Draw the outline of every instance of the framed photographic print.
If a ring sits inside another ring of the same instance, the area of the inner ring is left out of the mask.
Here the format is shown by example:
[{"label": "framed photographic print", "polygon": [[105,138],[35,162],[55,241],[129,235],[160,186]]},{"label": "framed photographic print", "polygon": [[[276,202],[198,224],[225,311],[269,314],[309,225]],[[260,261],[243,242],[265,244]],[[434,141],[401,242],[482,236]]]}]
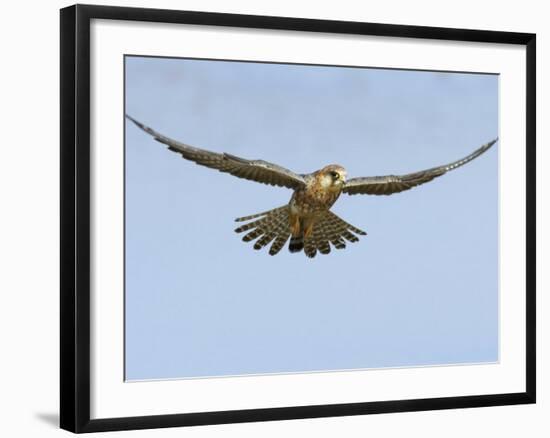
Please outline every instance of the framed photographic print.
[{"label": "framed photographic print", "polygon": [[196,12],[77,5],[61,10],[61,427],[74,432],[86,432],[535,403],[535,34]]}]

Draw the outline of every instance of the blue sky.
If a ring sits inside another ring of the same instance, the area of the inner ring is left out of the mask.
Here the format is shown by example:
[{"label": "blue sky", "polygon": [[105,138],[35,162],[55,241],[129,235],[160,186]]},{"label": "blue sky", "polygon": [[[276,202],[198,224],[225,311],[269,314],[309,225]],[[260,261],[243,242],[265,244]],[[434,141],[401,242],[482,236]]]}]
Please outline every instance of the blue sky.
[{"label": "blue sky", "polygon": [[[153,379],[490,362],[498,360],[498,145],[468,165],[414,189],[387,197],[342,195],[333,208],[340,217],[368,233],[359,242],[313,259],[283,250],[275,257],[253,249],[234,232],[235,218],[287,204],[292,191],[242,180],[184,160],[128,122],[126,126],[126,379]],[[261,158],[305,174],[332,162],[345,166],[349,177],[408,173],[459,159],[498,135],[498,76],[490,75],[154,58],[126,57],[126,112],[166,135],[195,146],[249,158]]]}]

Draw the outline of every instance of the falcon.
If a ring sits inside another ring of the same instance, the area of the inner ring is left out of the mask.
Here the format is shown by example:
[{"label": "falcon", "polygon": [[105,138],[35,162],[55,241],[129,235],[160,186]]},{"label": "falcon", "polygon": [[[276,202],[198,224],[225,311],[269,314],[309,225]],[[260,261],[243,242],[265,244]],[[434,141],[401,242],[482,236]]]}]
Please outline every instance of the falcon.
[{"label": "falcon", "polygon": [[255,240],[253,248],[259,250],[270,244],[269,255],[277,255],[290,238],[288,249],[292,253],[304,252],[307,257],[312,258],[318,253],[329,254],[332,246],[337,249],[344,249],[347,242],[358,242],[358,235],[367,235],[364,231],[348,223],[329,210],[343,192],[349,195],[363,194],[372,195],[388,195],[405,191],[430,181],[473,160],[488,150],[498,139],[493,140],[483,145],[466,157],[448,164],[404,175],[394,175],[348,178],[345,168],[335,163],[309,174],[298,174],[281,166],[262,160],[249,160],[226,153],[218,153],[194,147],[167,137],[159,133],[126,114],[128,119],[159,142],[167,145],[168,149],[197,164],[204,166],[245,179],[269,185],[289,188],[294,191],[288,204],[263,212],[235,219],[235,221],[244,223],[234,230],[238,233],[245,233],[242,241],[249,242]]}]

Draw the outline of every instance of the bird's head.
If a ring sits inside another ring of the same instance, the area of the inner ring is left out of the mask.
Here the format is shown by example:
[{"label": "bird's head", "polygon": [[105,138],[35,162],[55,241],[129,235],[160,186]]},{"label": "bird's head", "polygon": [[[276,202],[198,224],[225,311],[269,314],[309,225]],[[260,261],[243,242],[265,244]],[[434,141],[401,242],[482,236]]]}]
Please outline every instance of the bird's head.
[{"label": "bird's head", "polygon": [[341,190],[346,181],[347,172],[346,172],[345,168],[339,165],[333,164],[334,165],[329,165],[320,170],[318,174],[318,178],[319,178],[322,186],[327,189]]}]

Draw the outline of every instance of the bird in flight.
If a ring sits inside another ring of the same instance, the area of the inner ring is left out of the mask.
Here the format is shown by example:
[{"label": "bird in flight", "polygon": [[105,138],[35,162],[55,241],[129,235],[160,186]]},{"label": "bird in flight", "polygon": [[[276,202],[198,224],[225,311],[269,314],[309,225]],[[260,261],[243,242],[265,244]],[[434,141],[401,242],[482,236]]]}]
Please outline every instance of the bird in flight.
[{"label": "bird in flight", "polygon": [[329,210],[342,193],[349,194],[388,195],[404,191],[434,179],[473,160],[488,150],[498,140],[495,139],[483,145],[466,157],[448,164],[404,175],[394,175],[348,178],[346,171],[341,165],[331,164],[310,174],[298,174],[281,166],[262,160],[249,160],[226,153],[219,153],[197,148],[169,138],[157,132],[126,114],[128,119],[159,142],[167,145],[169,150],[180,154],[183,158],[204,166],[245,179],[269,185],[289,188],[294,191],[288,204],[263,212],[235,219],[236,222],[246,222],[234,230],[238,233],[247,232],[241,240],[248,242],[256,239],[253,248],[258,250],[270,244],[269,255],[275,255],[280,251],[290,237],[289,252],[295,253],[303,250],[307,257],[313,258],[317,253],[328,254],[331,250],[331,245],[338,249],[346,248],[346,241],[355,242],[359,241],[358,235],[367,235],[364,231],[348,223]]}]

